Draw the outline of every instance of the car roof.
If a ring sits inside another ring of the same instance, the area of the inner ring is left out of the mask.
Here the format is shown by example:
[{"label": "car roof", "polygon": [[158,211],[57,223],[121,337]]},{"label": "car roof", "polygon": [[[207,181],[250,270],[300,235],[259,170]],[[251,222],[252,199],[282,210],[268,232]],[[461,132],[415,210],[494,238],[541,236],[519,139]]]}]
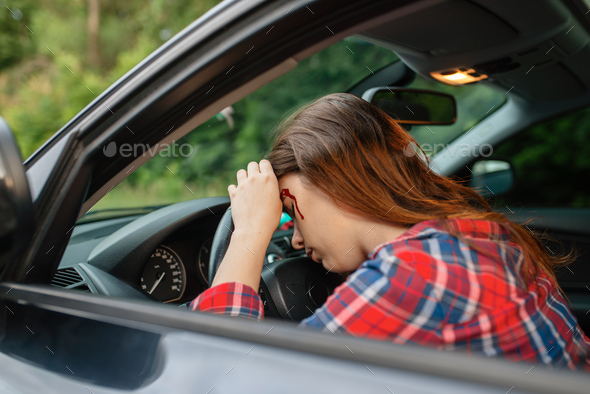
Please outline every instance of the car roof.
[{"label": "car roof", "polygon": [[582,1],[536,0],[502,1],[472,0],[474,1],[452,1],[421,2],[407,8],[406,12],[377,26],[362,31],[358,36],[395,51],[406,64],[421,74],[427,76],[434,72],[467,68],[488,75],[490,83],[529,101],[553,101],[578,97],[588,93],[590,86],[590,32],[590,13]]}]

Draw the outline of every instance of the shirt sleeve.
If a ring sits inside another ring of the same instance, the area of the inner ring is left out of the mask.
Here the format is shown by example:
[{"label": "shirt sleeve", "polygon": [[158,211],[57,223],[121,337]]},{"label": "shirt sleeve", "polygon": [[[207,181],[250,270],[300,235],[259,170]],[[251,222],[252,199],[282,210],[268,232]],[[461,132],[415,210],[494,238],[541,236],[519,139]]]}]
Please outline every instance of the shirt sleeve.
[{"label": "shirt sleeve", "polygon": [[432,341],[432,336],[439,336],[439,329],[445,313],[433,286],[420,275],[412,265],[393,255],[389,255],[382,259],[367,260],[341,285],[335,289],[324,305],[315,311],[313,315],[301,321],[300,326],[316,328],[333,333],[346,333],[358,336],[382,339],[388,338],[396,343],[415,342],[420,344]]},{"label": "shirt sleeve", "polygon": [[256,291],[250,286],[237,282],[231,282],[227,283],[223,283],[208,289],[202,293],[190,303],[189,309],[216,314],[220,314],[232,316],[238,316],[257,320],[259,321],[263,319],[263,305],[261,300]]}]

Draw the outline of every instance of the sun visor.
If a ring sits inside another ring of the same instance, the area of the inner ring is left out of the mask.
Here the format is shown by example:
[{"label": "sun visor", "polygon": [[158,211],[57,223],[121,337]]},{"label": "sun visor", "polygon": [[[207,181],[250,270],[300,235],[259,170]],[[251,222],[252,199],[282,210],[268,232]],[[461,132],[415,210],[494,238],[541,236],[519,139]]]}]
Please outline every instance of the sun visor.
[{"label": "sun visor", "polygon": [[400,18],[363,32],[363,34],[405,46],[420,51],[429,52],[434,55],[452,54],[489,47],[507,42],[517,37],[517,32],[502,20],[486,10],[466,1],[458,0],[449,0],[424,8],[417,8]]},{"label": "sun visor", "polygon": [[525,74],[503,78],[502,82],[504,86],[513,86],[513,92],[518,94],[531,100],[555,100],[571,98],[581,95],[584,91],[584,86],[580,80],[567,68],[560,64],[554,64],[535,70],[529,74]]}]

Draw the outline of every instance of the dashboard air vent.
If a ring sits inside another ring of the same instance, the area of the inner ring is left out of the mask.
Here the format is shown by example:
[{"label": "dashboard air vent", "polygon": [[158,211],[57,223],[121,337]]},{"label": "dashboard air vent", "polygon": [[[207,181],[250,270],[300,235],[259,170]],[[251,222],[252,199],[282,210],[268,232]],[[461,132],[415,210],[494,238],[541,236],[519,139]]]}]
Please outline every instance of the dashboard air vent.
[{"label": "dashboard air vent", "polygon": [[52,286],[60,287],[64,288],[78,283],[82,284],[84,280],[78,272],[73,266],[69,268],[61,269],[57,271],[52,280],[51,283]]}]

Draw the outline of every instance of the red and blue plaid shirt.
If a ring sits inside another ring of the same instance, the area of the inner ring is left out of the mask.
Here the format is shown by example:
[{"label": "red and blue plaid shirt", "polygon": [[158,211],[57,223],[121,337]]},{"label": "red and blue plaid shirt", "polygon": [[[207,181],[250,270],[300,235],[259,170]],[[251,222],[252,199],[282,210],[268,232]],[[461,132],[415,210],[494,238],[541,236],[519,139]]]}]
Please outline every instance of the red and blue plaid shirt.
[{"label": "red and blue plaid shirt", "polygon": [[[509,232],[494,222],[468,219],[449,219],[449,223],[461,233],[474,247],[468,245],[442,228],[436,219],[415,224],[398,238],[377,246],[368,257],[327,300],[325,304],[299,324],[303,327],[311,327],[331,332],[391,341],[400,344],[409,342],[442,350],[460,349],[491,356],[500,355],[510,360],[549,364],[556,368],[584,369],[590,373],[590,341],[583,333],[562,294],[546,274],[541,272],[527,288],[518,275],[523,260],[522,249],[510,240]],[[238,282],[219,284],[203,292],[190,305],[190,309],[262,320],[263,306],[256,290]]]}]

